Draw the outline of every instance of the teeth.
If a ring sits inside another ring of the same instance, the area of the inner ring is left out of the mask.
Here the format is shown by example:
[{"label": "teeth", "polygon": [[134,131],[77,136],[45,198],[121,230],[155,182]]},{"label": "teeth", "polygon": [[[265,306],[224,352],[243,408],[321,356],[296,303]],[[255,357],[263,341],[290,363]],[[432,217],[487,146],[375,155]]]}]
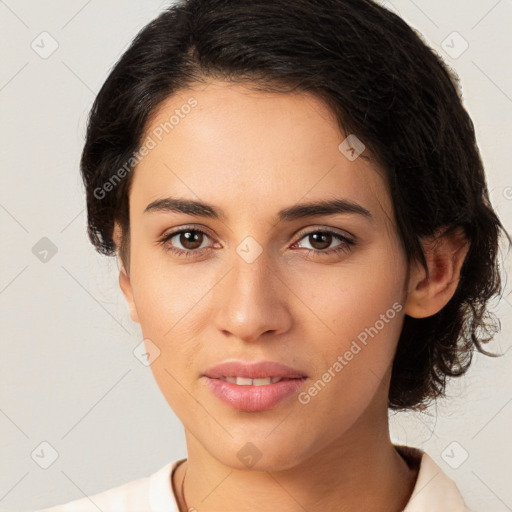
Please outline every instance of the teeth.
[{"label": "teeth", "polygon": [[268,385],[282,380],[282,378],[278,377],[259,378],[253,379],[241,377],[223,377],[219,379],[222,380],[239,385],[252,385],[259,386]]}]

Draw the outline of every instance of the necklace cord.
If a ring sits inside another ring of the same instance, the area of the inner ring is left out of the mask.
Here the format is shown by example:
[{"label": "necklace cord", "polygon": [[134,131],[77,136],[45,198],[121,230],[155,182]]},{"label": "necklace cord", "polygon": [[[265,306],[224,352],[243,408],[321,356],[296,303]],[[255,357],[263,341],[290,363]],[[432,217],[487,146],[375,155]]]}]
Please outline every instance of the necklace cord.
[{"label": "necklace cord", "polygon": [[185,508],[184,512],[188,512],[188,506],[185,498],[184,489],[184,483],[186,475],[187,469],[186,467],[185,472],[182,482],[181,489],[181,494],[183,502],[185,506]]}]

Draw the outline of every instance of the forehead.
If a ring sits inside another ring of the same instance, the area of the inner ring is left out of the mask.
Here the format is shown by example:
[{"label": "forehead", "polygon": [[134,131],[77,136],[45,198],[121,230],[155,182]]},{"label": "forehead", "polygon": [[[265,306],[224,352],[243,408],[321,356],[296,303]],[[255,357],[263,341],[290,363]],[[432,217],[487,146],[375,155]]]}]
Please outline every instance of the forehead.
[{"label": "forehead", "polygon": [[130,202],[136,210],[142,212],[148,203],[168,195],[199,199],[212,204],[219,204],[228,215],[234,212],[239,216],[257,213],[273,215],[280,208],[302,201],[343,197],[362,204],[376,216],[391,216],[392,209],[383,172],[366,149],[363,155],[371,158],[347,159],[345,146],[339,147],[347,137],[340,130],[333,114],[322,100],[311,94],[255,92],[237,84],[212,83],[181,90],[161,103],[148,121],[143,139],[151,148],[138,164],[134,172]]}]

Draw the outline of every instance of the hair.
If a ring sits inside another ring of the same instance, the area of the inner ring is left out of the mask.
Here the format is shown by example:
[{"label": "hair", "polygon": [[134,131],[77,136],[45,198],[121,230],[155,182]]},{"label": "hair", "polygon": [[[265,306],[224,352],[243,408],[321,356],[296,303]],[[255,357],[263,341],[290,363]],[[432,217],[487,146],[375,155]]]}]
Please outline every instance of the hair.
[{"label": "hair", "polygon": [[[388,403],[389,409],[423,409],[433,399],[445,395],[447,377],[465,374],[475,349],[492,356],[483,347],[499,329],[499,320],[489,312],[489,301],[502,291],[498,257],[500,229],[508,235],[490,204],[483,166],[476,142],[473,122],[463,106],[458,77],[412,28],[398,16],[369,0],[185,0],[165,10],[139,32],[112,70],[95,99],[89,117],[80,167],[86,190],[89,238],[100,254],[119,254],[125,267],[129,269],[129,194],[138,152],[149,121],[159,105],[173,93],[214,79],[241,84],[258,91],[311,93],[322,99],[334,114],[343,134],[356,134],[384,170],[394,208],[396,227],[408,261],[417,260],[428,270],[421,243],[422,239],[462,229],[470,245],[453,298],[437,314],[419,319],[406,315],[393,363]],[[118,244],[113,236],[114,224],[120,225],[122,235]]]}]

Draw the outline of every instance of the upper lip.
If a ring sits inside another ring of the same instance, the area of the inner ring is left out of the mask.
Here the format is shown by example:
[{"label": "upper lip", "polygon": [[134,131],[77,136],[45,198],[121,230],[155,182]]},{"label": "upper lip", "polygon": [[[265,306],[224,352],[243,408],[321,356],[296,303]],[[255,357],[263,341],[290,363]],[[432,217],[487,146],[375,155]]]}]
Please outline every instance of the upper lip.
[{"label": "upper lip", "polygon": [[277,377],[288,378],[302,378],[307,376],[302,372],[292,368],[278,362],[271,361],[249,362],[232,360],[223,362],[212,367],[205,371],[204,375],[211,378],[234,377],[235,376],[254,379],[259,378]]}]

